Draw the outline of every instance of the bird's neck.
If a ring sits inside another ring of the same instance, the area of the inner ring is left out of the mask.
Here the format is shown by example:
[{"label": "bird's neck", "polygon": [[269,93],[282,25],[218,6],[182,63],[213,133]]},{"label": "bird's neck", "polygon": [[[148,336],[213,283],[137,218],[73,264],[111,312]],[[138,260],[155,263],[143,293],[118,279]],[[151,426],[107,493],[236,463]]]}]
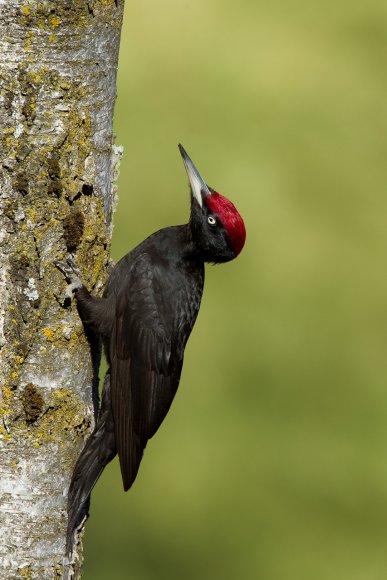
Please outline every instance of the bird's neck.
[{"label": "bird's neck", "polygon": [[202,265],[204,262],[197,245],[194,241],[191,227],[190,223],[178,226],[179,232],[179,246],[182,252],[182,258],[189,261],[197,262]]}]

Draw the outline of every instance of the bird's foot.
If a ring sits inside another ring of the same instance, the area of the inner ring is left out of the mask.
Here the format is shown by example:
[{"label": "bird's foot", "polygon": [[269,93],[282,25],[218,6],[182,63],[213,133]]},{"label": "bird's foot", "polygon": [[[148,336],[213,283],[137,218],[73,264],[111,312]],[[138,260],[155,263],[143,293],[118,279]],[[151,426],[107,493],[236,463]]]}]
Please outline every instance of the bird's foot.
[{"label": "bird's foot", "polygon": [[80,289],[83,285],[79,275],[79,270],[73,258],[69,254],[66,258],[66,261],[57,261],[55,264],[56,266],[64,275],[69,284],[66,289],[65,293],[64,298],[69,298],[71,299],[75,290]]}]

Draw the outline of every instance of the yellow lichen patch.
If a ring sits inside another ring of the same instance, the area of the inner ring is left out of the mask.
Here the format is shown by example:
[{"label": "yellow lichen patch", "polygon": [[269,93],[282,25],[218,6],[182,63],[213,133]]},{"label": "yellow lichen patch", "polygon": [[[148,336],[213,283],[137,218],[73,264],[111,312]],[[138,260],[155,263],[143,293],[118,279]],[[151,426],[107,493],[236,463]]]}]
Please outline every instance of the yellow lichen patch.
[{"label": "yellow lichen patch", "polygon": [[62,81],[59,83],[59,87],[62,89],[67,91],[68,90],[71,88],[71,84],[67,81]]},{"label": "yellow lichen patch", "polygon": [[77,250],[79,262],[84,265],[83,277],[88,287],[94,288],[98,282],[104,284],[106,280],[106,273],[107,253],[109,245],[109,235],[107,231],[102,198],[93,196],[89,197],[85,196],[81,201],[83,214],[85,218],[84,228],[82,242]]},{"label": "yellow lichen patch", "polygon": [[37,447],[44,444],[47,441],[59,441],[67,440],[69,436],[73,437],[79,435],[83,435],[90,427],[90,421],[84,418],[87,413],[84,405],[74,393],[74,392],[67,389],[59,389],[52,392],[48,401],[48,410],[39,421],[39,433],[35,435],[33,444]]},{"label": "yellow lichen patch", "polygon": [[117,0],[97,0],[100,5],[106,7],[114,5],[115,7],[115,1]]},{"label": "yellow lichen patch", "polygon": [[10,410],[12,403],[14,395],[14,391],[9,386],[5,385],[1,388],[2,396],[2,398],[0,408],[0,414],[3,415],[8,415],[10,412]]},{"label": "yellow lichen patch", "polygon": [[63,566],[60,564],[58,564],[53,567],[54,579],[54,580],[58,580],[62,578],[63,576]]},{"label": "yellow lichen patch", "polygon": [[75,326],[70,326],[67,324],[58,324],[50,328],[46,327],[42,329],[43,334],[45,335],[46,339],[50,344],[49,348],[64,349],[69,350],[80,347],[80,345],[87,344],[87,340],[84,334],[82,325],[80,323]]},{"label": "yellow lichen patch", "polygon": [[55,331],[49,328],[45,328],[44,327],[43,332],[46,337],[48,341],[53,342],[54,340]]},{"label": "yellow lichen patch", "polygon": [[43,79],[43,75],[47,73],[47,67],[43,67],[41,70],[41,73],[37,73],[36,71],[28,71],[28,78],[29,82],[35,85],[38,85],[42,83]]},{"label": "yellow lichen patch", "polygon": [[61,22],[61,19],[57,16],[52,16],[50,19],[50,25],[53,30],[59,26]]},{"label": "yellow lichen patch", "polygon": [[34,208],[29,207],[27,208],[26,209],[27,219],[28,219],[33,222],[36,220],[37,210]]},{"label": "yellow lichen patch", "polygon": [[87,3],[83,2],[71,2],[71,10],[68,9],[67,3],[59,2],[49,2],[39,3],[35,3],[22,7],[20,20],[22,24],[36,27],[42,30],[50,28],[51,29],[55,28],[63,22],[67,25],[71,25],[75,27],[84,27],[90,17]]},{"label": "yellow lichen patch", "polygon": [[32,40],[32,33],[30,32],[28,33],[27,34],[27,39],[26,37],[24,44],[26,52],[31,50]]},{"label": "yellow lichen patch", "polygon": [[28,426],[26,434],[26,438],[32,443],[34,447],[39,447],[43,444],[45,437],[46,433],[43,433],[43,435],[38,434],[37,436],[36,431],[36,430],[33,425],[32,426]]},{"label": "yellow lichen patch", "polygon": [[6,441],[5,442],[13,440],[12,439],[12,437],[10,433],[8,433],[4,428],[4,431],[0,431],[4,433],[2,439],[2,441]]},{"label": "yellow lichen patch", "polygon": [[31,580],[32,576],[32,574],[31,567],[28,565],[21,568],[19,569],[20,577],[26,580]]},{"label": "yellow lichen patch", "polygon": [[83,329],[75,329],[71,334],[69,340],[69,345],[70,349],[79,348],[80,342],[84,338],[84,334],[82,330]]},{"label": "yellow lichen patch", "polygon": [[11,357],[15,362],[19,364],[23,364],[25,360],[24,357],[19,356],[14,354],[12,354]]},{"label": "yellow lichen patch", "polygon": [[26,6],[22,6],[21,9],[20,9],[23,15],[27,16],[31,13],[30,12],[31,9],[29,5],[24,5]]}]

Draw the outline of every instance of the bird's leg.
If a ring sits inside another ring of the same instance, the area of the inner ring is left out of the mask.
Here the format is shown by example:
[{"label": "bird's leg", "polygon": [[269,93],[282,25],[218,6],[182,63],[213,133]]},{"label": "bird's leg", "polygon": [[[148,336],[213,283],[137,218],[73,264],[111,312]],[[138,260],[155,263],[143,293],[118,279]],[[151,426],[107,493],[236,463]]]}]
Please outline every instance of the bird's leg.
[{"label": "bird's leg", "polygon": [[72,257],[68,256],[66,261],[60,261],[56,262],[56,266],[63,272],[69,284],[65,292],[65,297],[71,299],[75,293],[79,316],[87,328],[95,332],[99,335],[106,335],[109,331],[111,327],[114,313],[114,309],[111,306],[110,302],[107,298],[101,297],[93,296],[82,282],[79,275],[79,270]]}]

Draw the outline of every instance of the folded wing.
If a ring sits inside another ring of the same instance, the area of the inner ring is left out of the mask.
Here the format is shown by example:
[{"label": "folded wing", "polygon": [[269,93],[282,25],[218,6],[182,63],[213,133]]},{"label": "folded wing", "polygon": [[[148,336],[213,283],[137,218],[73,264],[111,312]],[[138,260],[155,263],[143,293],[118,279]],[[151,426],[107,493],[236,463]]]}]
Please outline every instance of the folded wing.
[{"label": "folded wing", "polygon": [[151,257],[147,254],[142,254],[136,261],[131,270],[123,290],[117,298],[116,322],[111,336],[109,348],[111,371],[112,408],[114,417],[116,442],[125,490],[129,489],[135,480],[147,440],[153,436],[166,416],[178,387],[182,367],[184,346],[192,325],[185,325],[187,330],[184,337],[178,337],[169,290],[168,275],[162,268],[152,263]]}]

